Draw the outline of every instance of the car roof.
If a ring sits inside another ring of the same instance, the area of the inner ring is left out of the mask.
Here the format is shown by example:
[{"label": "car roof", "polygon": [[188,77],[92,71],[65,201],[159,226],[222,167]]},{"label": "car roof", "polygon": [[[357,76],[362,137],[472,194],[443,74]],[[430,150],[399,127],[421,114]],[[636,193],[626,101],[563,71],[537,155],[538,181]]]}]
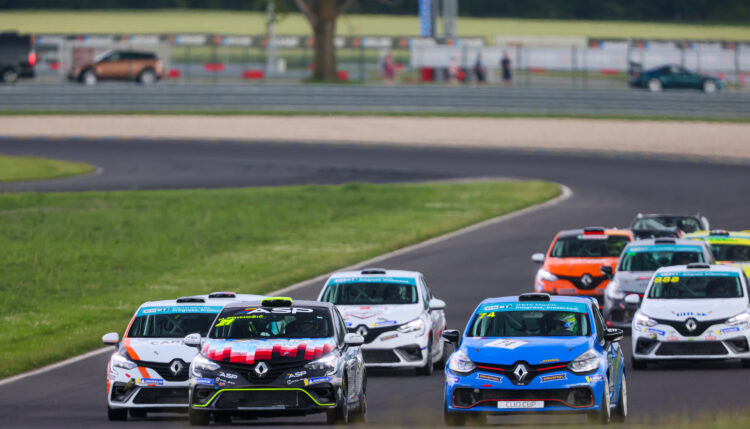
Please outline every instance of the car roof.
[{"label": "car roof", "polygon": [[[604,228],[604,235],[631,236],[631,233],[629,230],[613,228]],[[558,238],[570,237],[584,234],[584,228],[575,229],[563,230],[558,233]]]},{"label": "car roof", "polygon": [[[139,308],[143,307],[158,306],[185,306],[208,305],[220,305],[224,306],[228,303],[239,300],[245,301],[258,300],[265,297],[261,295],[249,294],[234,294],[234,297],[212,297],[211,295],[219,293],[223,294],[227,294],[227,292],[214,292],[214,293],[202,295],[192,295],[169,300],[149,301],[143,303]],[[183,300],[186,298],[204,299],[204,302],[196,302],[192,301],[178,302],[178,300]]]},{"label": "car roof", "polygon": [[[633,241],[626,246],[626,250],[628,248],[642,246],[665,246],[669,245],[684,246],[699,246],[704,247],[705,245],[702,241],[690,239],[673,239],[665,237],[663,238],[655,238],[641,239]],[[657,244],[657,240],[662,241]],[[672,242],[665,242],[667,241],[674,241]]]},{"label": "car roof", "polygon": [[[316,301],[306,300],[294,300],[293,298],[292,302],[291,307],[316,307],[330,309],[334,308],[334,305],[332,303]],[[255,306],[259,307],[263,306],[261,299],[253,299],[255,300],[241,301],[235,301],[230,304],[225,306],[225,309],[233,309],[238,308],[251,307]],[[273,299],[273,297],[268,297],[266,298]],[[287,308],[285,307],[278,307],[281,308]]]},{"label": "car roof", "polygon": [[704,264],[699,264],[707,266],[703,268],[695,268],[688,266],[693,264],[687,265],[681,265],[662,267],[656,270],[654,274],[658,274],[662,272],[681,271],[709,272],[713,271],[720,272],[731,272],[742,273],[744,272],[742,268],[729,265],[720,265],[716,264],[712,265]]},{"label": "car roof", "polygon": [[331,275],[329,279],[348,277],[404,277],[418,279],[416,278],[422,277],[422,273],[414,271],[384,269],[376,268],[365,268],[365,269],[354,271],[347,271],[337,272]]}]

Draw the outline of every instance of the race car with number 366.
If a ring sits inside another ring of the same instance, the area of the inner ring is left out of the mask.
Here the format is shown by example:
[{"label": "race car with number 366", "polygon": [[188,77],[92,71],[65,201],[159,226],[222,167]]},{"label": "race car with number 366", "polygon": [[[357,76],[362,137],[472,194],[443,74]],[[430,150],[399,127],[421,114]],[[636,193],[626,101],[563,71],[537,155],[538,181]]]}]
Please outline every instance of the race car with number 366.
[{"label": "race car with number 366", "polygon": [[[750,368],[750,304],[748,300],[748,281],[741,268],[723,265],[711,265],[703,263],[660,268],[654,275],[645,294],[639,310],[634,316],[632,328],[632,365],[634,369],[645,369],[648,362],[683,360],[713,360],[740,359],[743,367]],[[638,304],[638,295],[631,295],[626,298]]]},{"label": "race car with number 366", "polygon": [[367,410],[366,393],[367,378],[360,347],[364,340],[358,333],[347,333],[343,318],[333,304],[311,301],[294,301],[290,298],[278,297],[260,301],[237,303],[226,307],[217,318],[204,339],[198,333],[185,336],[185,344],[200,347],[202,353],[193,360],[191,367],[189,421],[191,425],[208,425],[212,416],[215,422],[228,423],[234,418],[302,415],[325,412],[329,424],[353,421],[364,422]]},{"label": "race car with number 366", "polygon": [[334,273],[327,281],[318,299],[335,304],[342,314],[349,332],[357,332],[365,338],[365,344],[361,347],[367,367],[396,368],[415,368],[418,375],[431,375],[434,367],[442,367],[445,360],[446,348],[441,336],[446,324],[444,312],[445,302],[432,296],[423,275],[419,272],[370,268],[359,271]]},{"label": "race car with number 366", "polygon": [[188,367],[197,353],[197,349],[183,345],[183,338],[190,333],[206,334],[213,321],[225,305],[235,300],[249,300],[263,298],[257,295],[243,295],[230,292],[215,292],[210,294],[144,303],[138,309],[126,329],[121,342],[118,333],[108,333],[101,338],[105,344],[117,346],[107,366],[107,392],[108,416],[110,420],[127,420],[128,413],[133,417],[146,417],[148,412],[165,411],[171,412],[188,410]]},{"label": "race car with number 366", "polygon": [[451,355],[445,370],[444,412],[446,425],[462,425],[468,423],[483,424],[488,415],[535,413],[583,413],[588,415],[590,421],[605,424],[612,420],[623,422],[627,414],[627,387],[623,355],[619,342],[623,337],[623,330],[606,328],[596,300],[586,297],[562,297],[539,293],[529,293],[514,297],[490,298],[482,301],[471,317],[462,339],[458,330],[445,330],[443,337],[456,345],[456,351]]}]

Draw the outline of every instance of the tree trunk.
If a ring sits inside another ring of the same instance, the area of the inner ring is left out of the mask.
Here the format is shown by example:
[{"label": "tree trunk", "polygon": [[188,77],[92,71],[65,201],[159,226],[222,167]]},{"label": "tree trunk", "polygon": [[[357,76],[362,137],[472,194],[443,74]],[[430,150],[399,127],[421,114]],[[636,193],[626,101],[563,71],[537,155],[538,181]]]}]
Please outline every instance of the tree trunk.
[{"label": "tree trunk", "polygon": [[334,81],[338,80],[334,42],[337,11],[335,0],[317,0],[315,3],[315,14],[317,18],[317,23],[313,27],[315,42],[315,57],[313,79],[320,81]]}]

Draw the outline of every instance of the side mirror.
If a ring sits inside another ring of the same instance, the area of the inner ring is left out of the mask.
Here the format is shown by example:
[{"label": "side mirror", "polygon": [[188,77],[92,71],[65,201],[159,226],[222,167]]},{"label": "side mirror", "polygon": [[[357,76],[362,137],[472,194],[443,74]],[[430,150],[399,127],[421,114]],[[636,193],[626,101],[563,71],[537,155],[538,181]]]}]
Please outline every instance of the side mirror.
[{"label": "side mirror", "polygon": [[531,260],[536,263],[543,263],[545,259],[545,255],[542,253],[535,253],[531,256]]},{"label": "side mirror", "polygon": [[444,330],[442,334],[442,337],[449,342],[457,345],[459,343],[460,337],[460,333],[458,330],[452,329],[450,330]]},{"label": "side mirror", "polygon": [[618,342],[622,340],[625,332],[621,329],[611,328],[607,328],[604,332],[604,338],[605,342],[609,343]]},{"label": "side mirror", "polygon": [[435,298],[434,298],[430,301],[429,308],[431,310],[441,310],[445,309],[446,305],[446,303],[442,300]]},{"label": "side mirror", "polygon": [[119,342],[119,334],[115,332],[111,332],[106,334],[102,336],[102,342],[106,345],[111,345],[116,346]]},{"label": "side mirror", "polygon": [[183,344],[190,347],[200,348],[201,342],[201,335],[198,333],[194,333],[187,335],[183,340]]},{"label": "side mirror", "polygon": [[601,266],[600,269],[601,273],[605,275],[608,279],[611,279],[613,277],[614,271],[612,267],[610,266]]},{"label": "side mirror", "polygon": [[365,340],[363,336],[357,333],[347,333],[344,338],[344,342],[346,345],[355,346],[359,346],[363,344],[364,344]]},{"label": "side mirror", "polygon": [[629,304],[638,305],[640,304],[640,297],[636,294],[628,294],[625,298],[625,303]]}]

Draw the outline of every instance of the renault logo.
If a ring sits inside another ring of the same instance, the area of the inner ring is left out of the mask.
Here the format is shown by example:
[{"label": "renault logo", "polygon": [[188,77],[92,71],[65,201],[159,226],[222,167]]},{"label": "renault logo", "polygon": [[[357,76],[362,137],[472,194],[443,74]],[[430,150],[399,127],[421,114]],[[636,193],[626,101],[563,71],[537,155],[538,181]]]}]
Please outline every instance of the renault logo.
[{"label": "renault logo", "polygon": [[184,363],[182,361],[178,360],[173,360],[169,366],[170,372],[171,370],[172,375],[176,375],[180,373],[184,367]]},{"label": "renault logo", "polygon": [[356,329],[356,333],[362,336],[362,337],[366,337],[368,331],[365,326],[360,326]]},{"label": "renault logo", "polygon": [[254,372],[260,377],[265,376],[267,372],[268,374],[269,369],[268,365],[264,362],[260,362],[254,366]]},{"label": "renault logo", "polygon": [[585,286],[590,286],[593,281],[593,278],[588,274],[584,274],[581,278],[581,283]]},{"label": "renault logo", "polygon": [[523,364],[518,364],[514,370],[513,373],[516,377],[518,381],[522,381],[526,376],[529,372],[525,365]]},{"label": "renault logo", "polygon": [[695,319],[691,318],[689,320],[688,318],[685,324],[686,329],[690,332],[694,332],[697,328],[697,323]]}]

